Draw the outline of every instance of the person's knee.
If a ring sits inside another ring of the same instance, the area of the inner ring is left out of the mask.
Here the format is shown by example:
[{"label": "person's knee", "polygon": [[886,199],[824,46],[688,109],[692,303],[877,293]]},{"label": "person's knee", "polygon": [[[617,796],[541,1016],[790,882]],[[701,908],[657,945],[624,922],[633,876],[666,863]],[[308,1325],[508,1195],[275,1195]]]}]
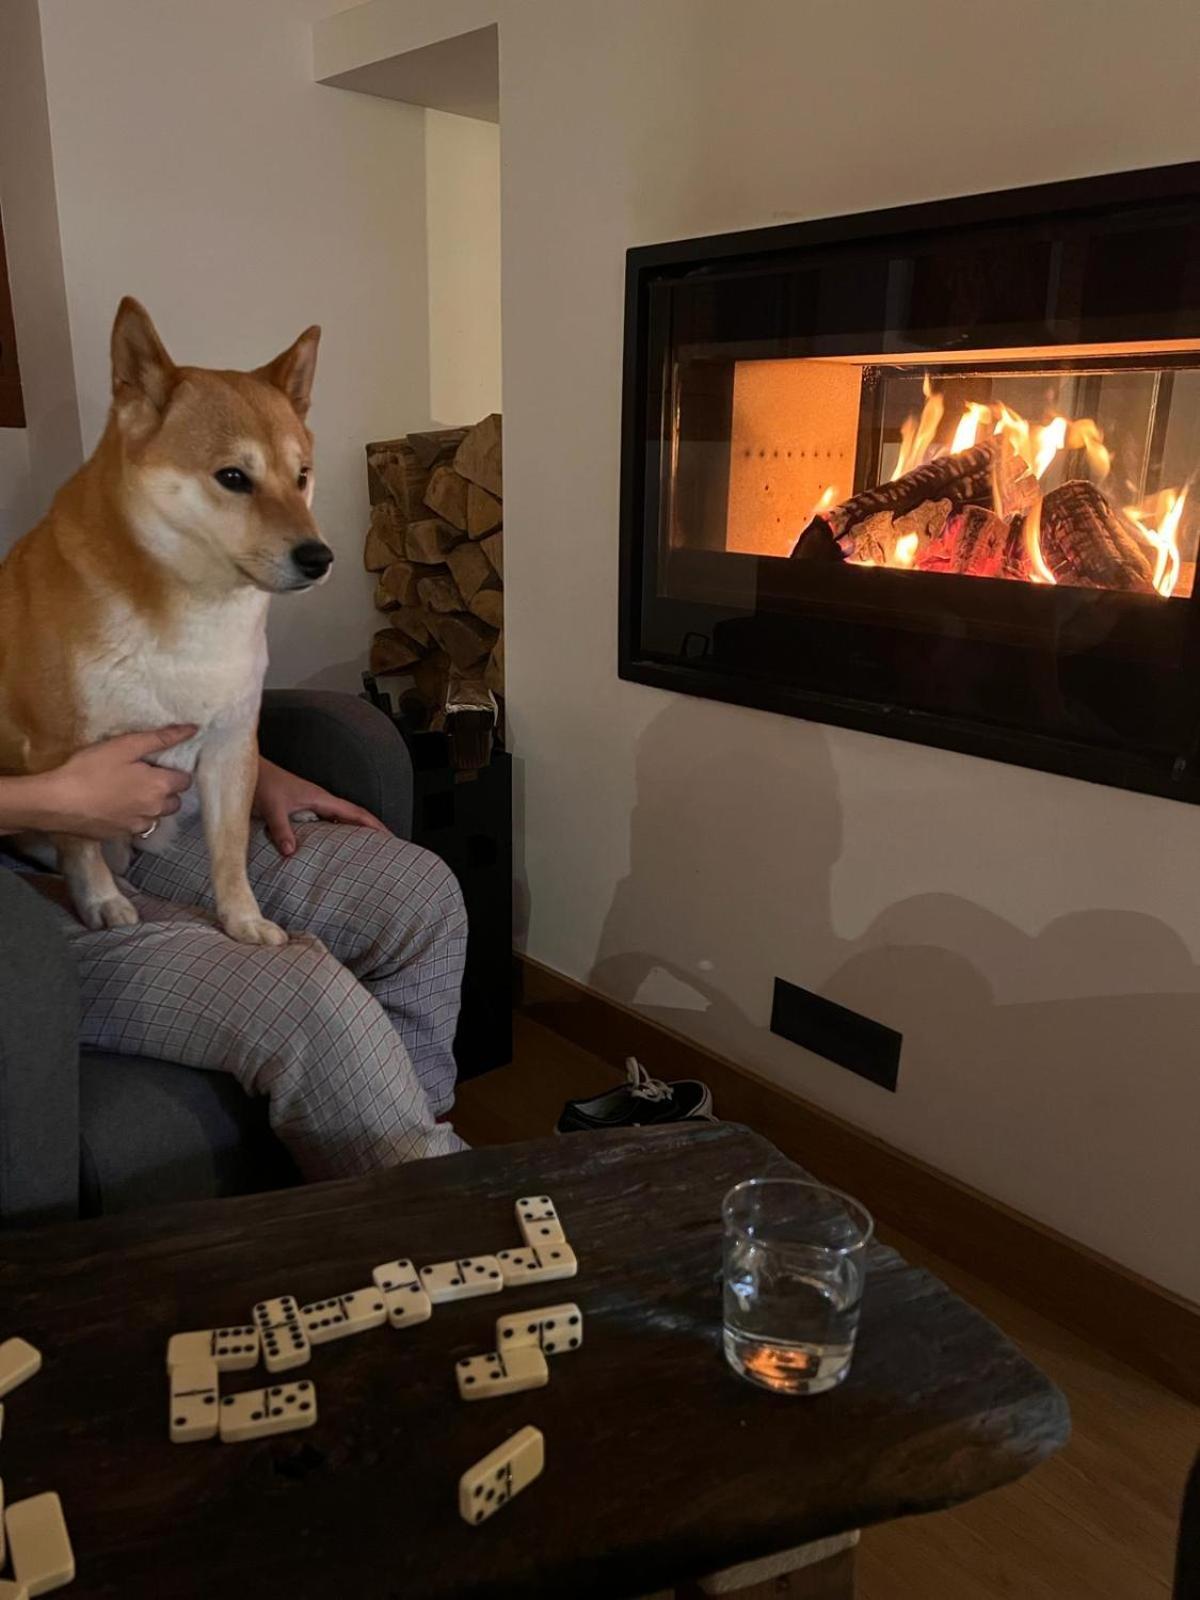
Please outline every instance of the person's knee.
[{"label": "person's knee", "polygon": [[286,946],[272,952],[273,962],[269,1002],[264,1004],[255,1024],[260,1046],[269,1055],[282,1055],[294,1060],[331,1055],[340,1058],[352,1053],[354,1031],[361,1031],[363,1003],[370,998],[349,971],[314,937],[303,935],[292,937]]},{"label": "person's knee", "polygon": [[466,936],[467,918],[462,892],[455,874],[439,856],[410,842],[395,840],[390,849],[381,854],[378,884],[380,900],[397,942],[402,944],[427,943],[433,938]]}]

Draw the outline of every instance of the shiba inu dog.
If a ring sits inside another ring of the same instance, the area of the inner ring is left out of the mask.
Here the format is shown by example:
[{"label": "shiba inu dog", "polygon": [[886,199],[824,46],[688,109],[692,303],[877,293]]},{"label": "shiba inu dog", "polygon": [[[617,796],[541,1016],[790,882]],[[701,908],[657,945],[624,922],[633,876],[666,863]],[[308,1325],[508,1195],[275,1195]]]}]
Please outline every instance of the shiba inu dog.
[{"label": "shiba inu dog", "polygon": [[[325,578],[334,557],[312,518],[313,440],[306,425],[320,330],[313,326],[268,365],[244,373],[174,365],[143,306],[127,297],[118,309],[112,333],[112,402],[106,429],[94,454],[59,492],[45,518],[16,545],[0,567],[0,773],[47,772],[82,747],[117,734],[176,724],[196,724],[196,735],[154,759],[196,775],[219,923],[232,938],[250,944],[282,944],[288,936],[260,913],[246,870],[250,812],[257,771],[256,728],[266,661],[265,622],[271,594],[307,589]],[[88,928],[119,927],[139,920],[96,841],[56,834],[52,840],[75,907]],[[168,848],[176,818],[165,818],[136,844],[143,848]]]}]

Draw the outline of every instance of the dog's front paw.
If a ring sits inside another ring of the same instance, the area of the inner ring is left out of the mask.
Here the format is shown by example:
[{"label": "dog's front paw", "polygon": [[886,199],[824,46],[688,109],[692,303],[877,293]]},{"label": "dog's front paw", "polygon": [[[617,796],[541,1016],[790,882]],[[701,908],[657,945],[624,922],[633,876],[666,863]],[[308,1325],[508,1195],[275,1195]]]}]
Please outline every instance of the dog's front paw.
[{"label": "dog's front paw", "polygon": [[132,903],[123,895],[116,893],[102,899],[86,903],[79,907],[80,916],[86,926],[92,930],[135,926],[141,919]]},{"label": "dog's front paw", "polygon": [[268,946],[282,946],[288,942],[288,935],[282,928],[265,918],[256,915],[231,917],[223,922],[224,930],[233,940],[246,944]]}]

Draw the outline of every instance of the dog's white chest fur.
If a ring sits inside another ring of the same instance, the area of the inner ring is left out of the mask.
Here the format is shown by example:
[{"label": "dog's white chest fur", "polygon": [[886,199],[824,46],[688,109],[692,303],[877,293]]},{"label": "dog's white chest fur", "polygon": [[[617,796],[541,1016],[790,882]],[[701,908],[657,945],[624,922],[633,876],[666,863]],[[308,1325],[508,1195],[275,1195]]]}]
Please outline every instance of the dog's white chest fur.
[{"label": "dog's white chest fur", "polygon": [[132,730],[148,730],[173,724],[194,723],[200,730],[196,737],[156,757],[157,763],[191,772],[205,741],[255,724],[266,665],[265,623],[268,595],[247,589],[208,603],[201,600],[190,603],[186,613],[165,635],[157,624],[116,606],[105,619],[101,648],[80,658],[76,687],[87,743]]}]

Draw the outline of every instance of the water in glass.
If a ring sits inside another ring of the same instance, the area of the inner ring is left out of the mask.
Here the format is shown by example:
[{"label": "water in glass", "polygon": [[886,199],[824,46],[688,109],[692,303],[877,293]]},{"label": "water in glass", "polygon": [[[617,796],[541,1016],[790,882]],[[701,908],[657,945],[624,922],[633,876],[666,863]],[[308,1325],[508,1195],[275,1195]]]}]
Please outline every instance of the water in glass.
[{"label": "water in glass", "polygon": [[855,1201],[819,1186],[775,1180],[739,1185],[726,1201],[724,1300],[724,1348],[731,1367],[747,1379],[770,1389],[793,1394],[816,1394],[838,1385],[849,1371],[859,1320],[871,1219]]}]

